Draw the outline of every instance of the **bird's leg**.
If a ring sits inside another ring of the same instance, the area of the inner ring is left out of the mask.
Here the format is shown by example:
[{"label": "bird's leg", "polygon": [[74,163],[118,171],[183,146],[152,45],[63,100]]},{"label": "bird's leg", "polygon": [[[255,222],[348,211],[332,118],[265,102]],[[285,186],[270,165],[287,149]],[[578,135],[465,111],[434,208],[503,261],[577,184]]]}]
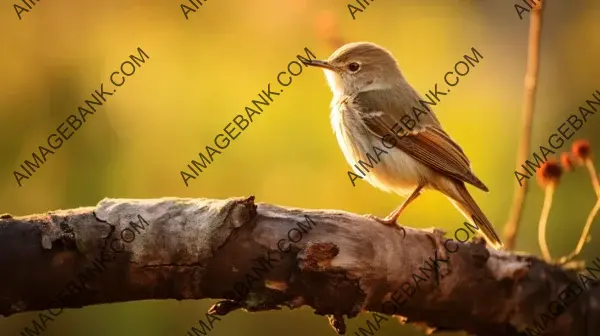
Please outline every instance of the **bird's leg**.
[{"label": "bird's leg", "polygon": [[382,219],[373,215],[367,215],[367,217],[375,220],[383,224],[388,225],[394,225],[397,219],[403,210],[413,201],[419,196],[423,187],[422,185],[419,185],[405,200],[402,204],[386,217]]}]

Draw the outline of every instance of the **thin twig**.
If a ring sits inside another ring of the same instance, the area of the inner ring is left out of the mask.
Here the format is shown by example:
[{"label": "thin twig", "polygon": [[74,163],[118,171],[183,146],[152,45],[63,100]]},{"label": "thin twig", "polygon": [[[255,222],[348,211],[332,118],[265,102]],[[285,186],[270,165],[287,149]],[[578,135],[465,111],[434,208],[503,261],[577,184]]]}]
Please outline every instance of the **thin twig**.
[{"label": "thin twig", "polygon": [[596,203],[594,207],[590,213],[587,219],[586,224],[583,231],[581,236],[578,242],[578,244],[574,252],[569,255],[566,260],[569,261],[575,258],[582,251],[583,247],[587,241],[590,229],[593,222],[595,218],[600,210],[600,197]]},{"label": "thin twig", "polygon": [[598,198],[600,198],[600,184],[596,170],[592,160],[588,157],[585,162],[587,168],[590,175],[593,187]]},{"label": "thin twig", "polygon": [[551,257],[548,246],[546,238],[546,230],[549,214],[552,206],[554,191],[557,183],[549,183],[545,189],[545,194],[543,207],[538,227],[538,239],[543,258],[547,262],[551,261]]},{"label": "thin twig", "polygon": [[588,157],[585,161],[586,166],[590,175],[591,181],[597,196],[597,200],[586,221],[586,223],[578,242],[577,246],[573,252],[567,256],[563,262],[567,262],[572,260],[580,254],[584,246],[588,239],[592,224],[595,218],[600,210],[600,184],[593,161]]},{"label": "thin twig", "polygon": [[[538,2],[538,4],[532,9],[529,34],[529,40],[527,70],[524,86],[524,101],[521,137],[517,157],[516,170],[520,169],[520,165],[526,160],[530,149],[532,123],[535,106],[535,99],[537,87],[537,81],[539,69],[539,59],[540,39],[542,24],[542,15],[543,9],[542,2]],[[509,219],[504,229],[506,249],[511,250],[515,248],[516,237],[519,226],[528,186],[527,181],[523,181],[523,185],[516,187],[514,194]]]}]

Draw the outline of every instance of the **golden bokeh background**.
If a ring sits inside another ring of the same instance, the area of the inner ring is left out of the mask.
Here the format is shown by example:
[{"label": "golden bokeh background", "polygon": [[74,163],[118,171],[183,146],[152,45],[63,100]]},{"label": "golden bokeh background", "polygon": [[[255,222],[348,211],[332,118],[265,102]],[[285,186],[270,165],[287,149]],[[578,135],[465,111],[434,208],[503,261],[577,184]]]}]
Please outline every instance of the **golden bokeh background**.
[{"label": "golden bokeh background", "polygon": [[[331,95],[321,71],[306,68],[243,133],[196,179],[186,187],[179,174],[218,133],[262,91],[307,47],[324,60],[334,49],[326,38],[330,24],[336,26],[343,41],[371,41],[386,47],[395,55],[408,81],[423,95],[443,80],[443,75],[474,46],[484,57],[434,109],[448,133],[463,146],[476,172],[491,190],[487,194],[471,187],[472,194],[492,222],[502,232],[516,183],[513,173],[521,120],[529,15],[520,21],[512,1],[479,0],[375,1],[353,21],[345,1],[291,0],[209,0],[186,20],[179,5],[188,1],[94,1],[42,0],[19,20],[10,1],[0,6],[0,77],[0,155],[0,212],[22,215],[95,204],[104,197],[153,198],[167,196],[221,198],[255,195],[259,202],[315,209],[324,208],[385,215],[403,201],[400,197],[380,191],[361,181],[353,188],[346,174],[348,168],[328,122]],[[600,87],[600,49],[599,2],[593,0],[545,1],[539,82],[532,145],[538,147]],[[70,335],[185,335],[215,300],[183,301],[168,300],[110,304],[63,312],[43,334],[47,336]],[[31,177],[18,186],[12,173],[39,145],[103,83],[140,46],[150,57],[86,123]],[[554,257],[567,254],[574,248],[586,218],[596,200],[586,172],[581,169],[562,178],[549,222],[548,241]],[[235,312],[216,323],[210,335],[334,335],[325,318],[314,315],[310,308],[264,313]],[[451,232],[464,221],[461,216],[441,194],[428,192],[402,214],[400,223],[420,228],[439,227]],[[534,183],[528,197],[516,248],[539,255],[536,232],[544,192]],[[0,335],[18,335],[37,313],[27,313],[0,319]],[[594,151],[600,150],[600,116],[593,116],[573,138],[588,138]],[[422,335],[412,326],[404,327],[390,319],[377,335]],[[354,335],[369,313],[348,322],[348,334]],[[600,250],[593,241],[584,250],[583,259],[591,260]],[[600,233],[600,228],[592,227],[592,237]]]}]

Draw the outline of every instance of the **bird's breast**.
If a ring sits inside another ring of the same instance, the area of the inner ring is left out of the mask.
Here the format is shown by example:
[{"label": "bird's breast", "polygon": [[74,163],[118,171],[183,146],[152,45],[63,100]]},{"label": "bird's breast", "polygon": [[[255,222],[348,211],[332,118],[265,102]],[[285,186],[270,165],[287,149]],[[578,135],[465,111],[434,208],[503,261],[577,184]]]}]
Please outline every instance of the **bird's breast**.
[{"label": "bird's breast", "polygon": [[380,138],[374,136],[361,119],[360,112],[348,105],[332,103],[331,124],[339,145],[347,162],[351,165],[355,173],[374,186],[385,191],[394,192],[403,196],[410,194],[417,186],[423,178],[426,167],[404,152],[396,147],[390,148],[385,147]]}]

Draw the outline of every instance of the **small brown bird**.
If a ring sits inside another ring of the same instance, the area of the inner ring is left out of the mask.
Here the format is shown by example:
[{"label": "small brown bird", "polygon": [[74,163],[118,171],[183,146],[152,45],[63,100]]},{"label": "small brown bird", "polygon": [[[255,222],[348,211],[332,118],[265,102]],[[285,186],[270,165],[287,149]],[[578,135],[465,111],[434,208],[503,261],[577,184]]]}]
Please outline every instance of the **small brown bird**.
[{"label": "small brown bird", "polygon": [[[395,224],[398,217],[405,208],[418,197],[424,188],[438,190],[448,197],[451,201],[470,222],[480,227],[486,242],[496,248],[501,248],[503,244],[491,224],[466,189],[465,181],[487,192],[487,187],[477,178],[471,169],[469,161],[462,149],[444,130],[432,110],[427,111],[419,105],[421,97],[405,80],[393,56],[385,49],[372,43],[360,42],[343,45],[325,61],[309,60],[305,64],[323,68],[334,97],[332,101],[331,122],[339,144],[347,161],[352,165],[360,160],[376,146],[381,147],[385,140],[390,144],[389,136],[398,132],[398,125],[404,124],[406,132],[394,142],[385,155],[364,178],[372,185],[388,192],[394,192],[406,198],[402,204],[384,219],[373,217],[380,222],[389,225]],[[414,121],[412,129],[407,122],[408,118]],[[421,111],[416,114],[413,107],[419,107]]]}]

